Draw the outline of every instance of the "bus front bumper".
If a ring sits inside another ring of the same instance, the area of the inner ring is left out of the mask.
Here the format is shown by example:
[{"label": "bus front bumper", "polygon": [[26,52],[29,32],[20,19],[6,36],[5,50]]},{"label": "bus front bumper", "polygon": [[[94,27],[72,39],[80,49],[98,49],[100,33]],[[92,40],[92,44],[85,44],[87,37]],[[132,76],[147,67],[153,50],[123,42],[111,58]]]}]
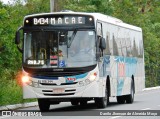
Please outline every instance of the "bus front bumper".
[{"label": "bus front bumper", "polygon": [[51,86],[45,86],[35,87],[25,84],[23,86],[23,97],[24,99],[33,98],[85,98],[104,97],[105,85],[106,84],[104,79],[99,79],[101,80],[94,81],[86,85],[79,86],[78,84],[71,85],[67,85]]}]

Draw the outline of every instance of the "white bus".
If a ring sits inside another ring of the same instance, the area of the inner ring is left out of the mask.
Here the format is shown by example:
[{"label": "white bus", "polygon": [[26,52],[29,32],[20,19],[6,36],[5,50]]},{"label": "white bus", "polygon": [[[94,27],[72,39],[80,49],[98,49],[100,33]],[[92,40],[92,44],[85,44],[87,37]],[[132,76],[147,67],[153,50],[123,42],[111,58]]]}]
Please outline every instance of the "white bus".
[{"label": "white bus", "polygon": [[[48,111],[51,104],[58,104],[61,102],[71,102],[72,105],[86,105],[87,101],[94,100],[97,107],[100,108],[105,108],[109,102],[109,97],[116,97],[118,103],[133,103],[135,93],[142,90],[145,86],[144,58],[143,45],[142,29],[138,27],[124,23],[124,22],[118,19],[98,13],[61,12],[54,13],[46,13],[29,15],[24,18],[24,25],[17,30],[15,42],[17,44],[18,48],[23,54],[22,70],[23,74],[22,80],[23,84],[23,99],[33,98],[37,98],[40,110],[43,111]],[[23,31],[23,37],[19,36]],[[20,43],[24,45],[19,48]],[[23,38],[22,43],[20,39]]]}]

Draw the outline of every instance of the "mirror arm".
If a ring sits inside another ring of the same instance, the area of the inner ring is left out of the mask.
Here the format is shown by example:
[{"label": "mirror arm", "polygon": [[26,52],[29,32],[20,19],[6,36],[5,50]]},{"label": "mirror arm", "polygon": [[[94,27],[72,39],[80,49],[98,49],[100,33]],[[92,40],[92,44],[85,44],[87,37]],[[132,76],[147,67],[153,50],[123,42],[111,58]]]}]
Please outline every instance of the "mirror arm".
[{"label": "mirror arm", "polygon": [[20,26],[17,31],[21,31],[19,30],[23,29],[23,26]]},{"label": "mirror arm", "polygon": [[17,48],[22,54],[23,52],[24,51],[20,48],[19,47],[17,44]]}]

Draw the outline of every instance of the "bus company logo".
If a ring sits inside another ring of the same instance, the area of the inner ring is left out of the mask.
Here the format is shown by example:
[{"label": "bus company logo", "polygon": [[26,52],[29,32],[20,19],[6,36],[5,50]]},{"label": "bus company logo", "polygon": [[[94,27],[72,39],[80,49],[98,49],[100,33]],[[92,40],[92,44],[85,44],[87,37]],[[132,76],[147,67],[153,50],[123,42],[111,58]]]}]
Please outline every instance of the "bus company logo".
[{"label": "bus company logo", "polygon": [[[22,111],[2,111],[2,118],[5,118],[13,116],[13,117],[17,117],[30,116],[42,116],[41,112],[34,112],[26,111],[28,112]],[[0,114],[0,116],[1,116],[1,115]]]},{"label": "bus company logo", "polygon": [[12,112],[10,111],[2,111],[2,116],[6,116],[4,117],[8,116],[12,116]]},{"label": "bus company logo", "polygon": [[53,69],[53,71],[63,71],[65,70],[61,68],[59,69]]},{"label": "bus company logo", "polygon": [[68,76],[67,81],[75,81],[76,79],[77,78],[69,77]]}]

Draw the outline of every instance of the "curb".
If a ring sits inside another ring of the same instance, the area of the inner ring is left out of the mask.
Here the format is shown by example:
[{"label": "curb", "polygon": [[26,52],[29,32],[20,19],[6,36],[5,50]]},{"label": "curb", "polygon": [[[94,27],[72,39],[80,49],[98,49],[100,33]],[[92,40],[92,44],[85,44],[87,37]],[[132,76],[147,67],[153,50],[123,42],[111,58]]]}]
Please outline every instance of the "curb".
[{"label": "curb", "polygon": [[156,86],[158,87],[152,87],[143,89],[143,91],[147,91],[152,90],[160,89],[160,86]]},{"label": "curb", "polygon": [[19,108],[31,107],[39,105],[38,104],[38,102],[32,102],[28,103],[18,104],[12,105],[0,106],[0,111],[3,110],[13,110]]},{"label": "curb", "polygon": [[[38,104],[38,102],[32,102],[28,103],[18,104],[12,105],[0,106],[0,111],[5,110],[13,110],[19,108],[23,108],[37,106]],[[152,90],[160,89],[160,86],[155,87],[147,88],[143,89],[143,91],[147,91]]]}]

